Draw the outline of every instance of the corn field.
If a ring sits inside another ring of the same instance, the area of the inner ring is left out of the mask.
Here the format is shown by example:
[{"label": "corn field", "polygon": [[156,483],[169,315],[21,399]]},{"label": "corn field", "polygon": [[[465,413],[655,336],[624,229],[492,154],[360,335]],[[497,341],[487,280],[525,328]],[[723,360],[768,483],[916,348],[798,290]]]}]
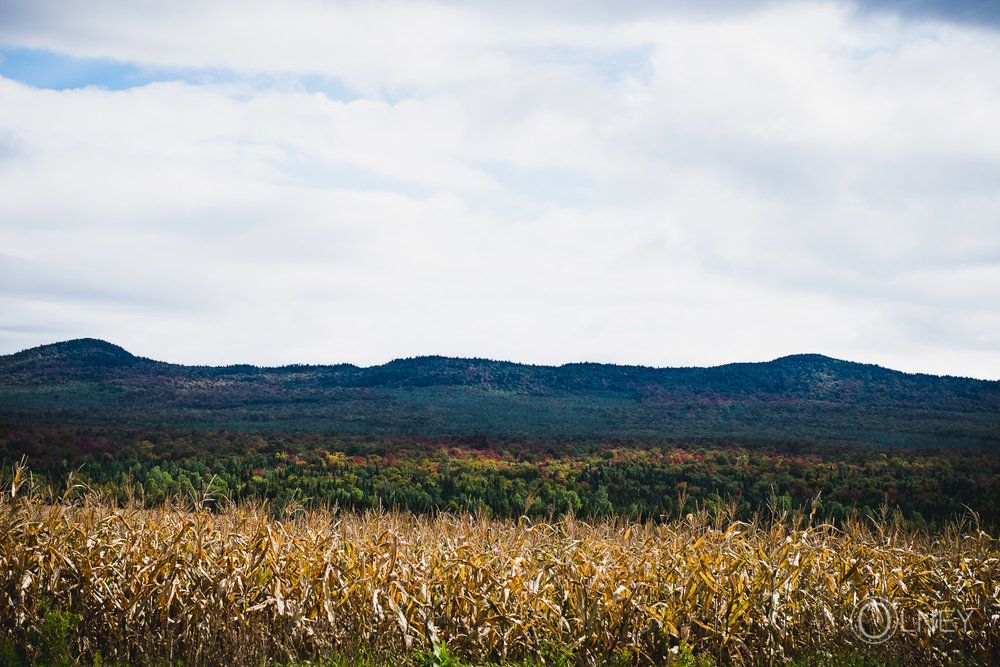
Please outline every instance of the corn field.
[{"label": "corn field", "polygon": [[[464,514],[427,517],[391,512],[354,513],[300,509],[275,520],[260,504],[233,505],[212,512],[199,505],[144,509],[137,503],[118,508],[71,489],[61,496],[39,492],[24,469],[18,468],[0,495],[0,642],[29,663],[46,661],[46,629],[54,618],[74,618],[72,630],[61,635],[74,659],[140,664],[236,665],[315,660],[364,650],[405,663],[420,651],[444,644],[451,655],[473,663],[671,664],[681,647],[720,664],[777,664],[851,652],[886,656],[913,664],[1000,664],[1000,551],[996,540],[970,525],[927,536],[891,524],[813,525],[809,520],[733,522],[723,515],[694,514],[674,523],[587,522],[570,518],[556,522],[500,521]],[[863,602],[875,598],[892,607],[891,623],[871,616],[859,626],[859,608],[869,615],[880,610]]]}]

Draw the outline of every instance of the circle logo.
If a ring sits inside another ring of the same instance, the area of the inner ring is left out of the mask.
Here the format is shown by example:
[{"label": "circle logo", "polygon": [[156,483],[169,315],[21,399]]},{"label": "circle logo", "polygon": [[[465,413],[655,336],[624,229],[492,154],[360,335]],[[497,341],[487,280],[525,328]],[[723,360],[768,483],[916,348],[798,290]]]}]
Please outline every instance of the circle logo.
[{"label": "circle logo", "polygon": [[883,644],[895,634],[898,624],[897,612],[894,606],[882,598],[867,598],[856,606],[851,619],[851,625],[853,633],[861,640],[871,644]]}]

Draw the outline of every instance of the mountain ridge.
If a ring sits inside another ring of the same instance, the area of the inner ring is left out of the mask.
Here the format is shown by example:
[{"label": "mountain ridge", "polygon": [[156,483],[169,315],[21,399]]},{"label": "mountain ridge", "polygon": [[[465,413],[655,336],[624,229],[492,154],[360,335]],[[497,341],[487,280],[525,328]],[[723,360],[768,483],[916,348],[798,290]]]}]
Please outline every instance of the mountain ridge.
[{"label": "mountain ridge", "polygon": [[91,337],[41,346],[0,357],[0,420],[175,426],[208,429],[565,437],[717,439],[886,443],[907,446],[1000,446],[1000,381],[909,373],[815,354],[789,355],[765,362],[741,362],[708,367],[665,368],[580,362],[551,367],[485,359],[432,356],[401,358],[379,365],[188,366],[137,357],[118,345]]},{"label": "mountain ridge", "polygon": [[853,367],[866,367],[903,375],[940,378],[952,378],[982,382],[1000,382],[996,380],[946,374],[940,375],[930,373],[901,371],[877,364],[845,360],[818,353],[795,353],[781,356],[770,360],[750,362],[729,362],[722,364],[703,366],[655,366],[640,364],[623,364],[607,362],[578,361],[559,364],[536,364],[483,357],[451,357],[443,355],[421,355],[410,357],[397,357],[381,364],[363,366],[347,362],[327,364],[312,364],[294,363],[277,366],[264,366],[248,363],[217,365],[196,364],[192,365],[180,364],[134,355],[121,346],[98,338],[85,337],[35,346],[0,356],[0,368],[6,361],[47,355],[65,357],[69,353],[85,353],[92,363],[97,359],[114,359],[121,363],[138,361],[173,367],[221,369],[244,367],[265,370],[332,368],[347,368],[367,370],[389,366],[435,361],[470,362],[511,365],[517,367],[543,369],[606,368],[646,369],[656,371],[708,370],[769,365],[779,365],[802,362],[832,364]]}]

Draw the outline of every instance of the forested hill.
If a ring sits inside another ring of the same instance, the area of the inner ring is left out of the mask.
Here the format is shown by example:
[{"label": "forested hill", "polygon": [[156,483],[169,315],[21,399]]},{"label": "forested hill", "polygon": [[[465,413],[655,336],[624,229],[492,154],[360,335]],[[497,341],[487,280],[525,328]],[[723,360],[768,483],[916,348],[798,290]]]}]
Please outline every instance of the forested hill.
[{"label": "forested hill", "polygon": [[473,359],[418,357],[366,368],[352,365],[261,367],[245,365],[218,367],[184,366],[137,357],[117,345],[94,339],[81,339],[38,347],[0,358],[0,419],[7,421],[41,421],[207,429],[529,437],[886,444],[904,446],[991,447],[1000,446],[1000,382],[906,373],[814,355],[794,355],[762,363],[741,363],[708,368],[658,368],[582,363],[552,367]]}]

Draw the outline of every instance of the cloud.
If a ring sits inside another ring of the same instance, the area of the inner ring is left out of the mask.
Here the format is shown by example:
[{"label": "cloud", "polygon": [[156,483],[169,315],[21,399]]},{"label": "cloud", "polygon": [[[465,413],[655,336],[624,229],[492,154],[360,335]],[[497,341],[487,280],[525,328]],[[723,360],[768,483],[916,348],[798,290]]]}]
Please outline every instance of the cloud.
[{"label": "cloud", "polygon": [[[0,212],[2,352],[72,335],[102,336],[146,356],[191,363],[382,362],[394,357],[434,353],[549,363],[589,360],[666,365],[722,363],[813,351],[914,370],[1000,377],[997,341],[1000,189],[1000,86],[992,63],[1000,61],[1000,42],[991,31],[916,10],[908,21],[838,3],[712,3],[695,11],[667,3],[611,12],[599,2],[570,13],[529,2],[504,11],[456,4],[203,3],[70,5],[40,2],[11,5],[0,24],[0,43],[76,59],[101,58],[158,73],[130,86],[79,85],[59,91],[0,77]],[[317,90],[315,81],[333,82],[334,99]]]}]

